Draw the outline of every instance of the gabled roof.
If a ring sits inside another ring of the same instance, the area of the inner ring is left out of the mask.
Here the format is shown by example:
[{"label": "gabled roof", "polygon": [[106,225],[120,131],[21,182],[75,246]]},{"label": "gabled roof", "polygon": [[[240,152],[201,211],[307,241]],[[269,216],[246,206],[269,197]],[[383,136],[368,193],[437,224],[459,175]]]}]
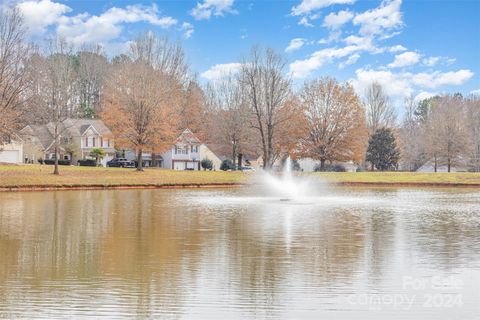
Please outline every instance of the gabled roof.
[{"label": "gabled roof", "polygon": [[200,140],[194,135],[190,129],[185,129],[179,136],[176,141],[176,145],[177,143],[182,144],[201,144]]},{"label": "gabled roof", "polygon": [[83,135],[91,126],[96,131],[97,131],[99,135],[106,136],[112,135],[112,132],[108,128],[103,122],[102,120],[96,119],[74,119],[68,118],[63,123],[64,127],[69,131],[70,135],[74,136]]},{"label": "gabled roof", "polygon": [[53,140],[53,136],[50,131],[46,125],[29,125],[21,130],[20,132],[23,136],[30,137],[36,137],[43,148],[45,149],[51,144]]},{"label": "gabled roof", "polygon": [[[91,127],[102,136],[111,136],[112,134],[110,130],[105,125],[102,120],[96,119],[74,119],[68,118],[60,124],[58,129],[62,136],[66,136],[77,137],[81,136]],[[22,129],[20,132],[23,136],[32,136],[37,138],[44,149],[49,148],[53,144],[55,128],[53,121],[44,125],[30,125]]]}]

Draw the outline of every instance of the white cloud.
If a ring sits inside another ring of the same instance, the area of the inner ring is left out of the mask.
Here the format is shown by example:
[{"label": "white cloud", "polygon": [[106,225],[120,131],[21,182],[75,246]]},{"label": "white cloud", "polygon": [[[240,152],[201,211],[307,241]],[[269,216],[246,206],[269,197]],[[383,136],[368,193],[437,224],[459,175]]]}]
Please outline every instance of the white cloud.
[{"label": "white cloud", "polygon": [[288,46],[285,50],[285,52],[291,52],[300,49],[305,43],[305,39],[301,38],[296,38],[291,40]]},{"label": "white cloud", "polygon": [[426,91],[421,91],[421,92],[417,94],[414,98],[414,101],[417,102],[422,101],[422,100],[430,98],[437,95],[439,93],[434,93]]},{"label": "white cloud", "polygon": [[388,50],[388,51],[393,53],[398,52],[405,51],[408,49],[401,45],[394,45],[396,46],[391,46]]},{"label": "white cloud", "polygon": [[398,67],[402,67],[414,65],[420,61],[421,55],[416,52],[412,51],[409,51],[396,55],[394,60],[392,63],[388,64],[388,67],[394,68]]},{"label": "white cloud", "polygon": [[105,12],[98,16],[86,13],[77,15],[72,17],[63,16],[59,18],[57,29],[58,34],[65,37],[69,41],[75,44],[92,43],[102,43],[107,42],[118,37],[122,33],[124,23],[147,22],[151,24],[166,28],[176,24],[177,20],[167,16],[163,17],[159,16],[157,5],[148,6],[131,5],[123,8],[112,7]]},{"label": "white cloud", "polygon": [[[328,48],[316,51],[307,58],[303,60],[297,60],[291,63],[289,67],[291,75],[295,78],[304,78],[310,75],[314,71],[318,69],[327,63],[330,63],[338,59],[349,57],[353,54],[365,51],[374,54],[384,51],[380,48],[377,48],[373,43],[371,38],[354,36],[350,36],[344,39],[347,46],[338,48],[336,47]],[[353,63],[357,60],[353,57],[350,61]],[[323,39],[319,41],[323,42]]]},{"label": "white cloud", "polygon": [[353,45],[340,48],[329,48],[317,51],[312,54],[309,58],[302,60],[297,60],[291,63],[289,67],[291,75],[295,78],[304,78],[310,75],[310,73],[319,68],[325,64],[337,59],[346,57],[360,50],[359,46]]},{"label": "white cloud", "polygon": [[360,95],[363,95],[369,85],[373,82],[378,82],[384,89],[387,94],[393,96],[409,96],[413,91],[411,84],[408,79],[405,78],[398,74],[395,74],[390,71],[381,70],[361,69],[357,69],[356,72],[356,79],[350,81]]},{"label": "white cloud", "polygon": [[239,72],[241,68],[242,64],[240,63],[229,63],[225,64],[217,64],[213,66],[209,69],[201,74],[202,77],[208,80],[213,81],[219,80],[226,76],[230,74],[234,74]]},{"label": "white cloud", "polygon": [[196,20],[206,20],[210,19],[212,15],[217,16],[222,16],[226,13],[237,13],[232,7],[234,3],[234,0],[205,0],[202,2],[198,2],[196,6],[189,12]]},{"label": "white cloud", "polygon": [[473,72],[467,69],[457,70],[459,71],[443,72],[437,71],[430,73],[423,73],[411,74],[411,78],[414,84],[424,87],[429,88],[436,88],[441,86],[450,85],[461,85],[470,79],[474,75]]},{"label": "white cloud", "polygon": [[184,33],[183,34],[186,39],[189,39],[192,35],[194,32],[194,28],[192,24],[187,22],[183,22],[181,29]]},{"label": "white cloud", "polygon": [[352,19],[354,15],[350,11],[346,10],[342,10],[337,13],[331,13],[325,17],[323,25],[324,26],[331,29],[337,29]]},{"label": "white cloud", "polygon": [[27,1],[16,4],[18,8],[23,15],[26,27],[28,28],[30,33],[34,34],[43,33],[45,30],[45,28],[58,22],[59,18],[66,13],[67,13],[73,10],[71,8],[63,4],[53,2],[49,0],[44,0],[40,1]]},{"label": "white cloud", "polygon": [[[368,86],[374,81],[379,82],[390,96],[405,97],[410,96],[415,90],[419,89],[424,92],[428,93],[425,89],[435,89],[444,86],[450,85],[452,86],[461,85],[467,81],[474,75],[470,70],[461,70],[449,72],[443,72],[437,71],[429,73],[410,73],[406,72],[396,73],[386,70],[356,69],[356,78],[351,80],[352,85],[354,86],[359,94],[363,94]],[[423,96],[427,95],[423,92]]]},{"label": "white cloud", "polygon": [[399,29],[403,26],[402,17],[400,10],[402,0],[384,0],[379,7],[367,11],[356,15],[353,20],[353,25],[360,25],[360,34],[365,35],[377,35],[385,38],[391,36],[385,33],[388,31]]},{"label": "white cloud", "polygon": [[373,46],[372,39],[368,37],[361,37],[353,35],[346,37],[343,41],[348,45],[355,45],[365,47],[369,47]]},{"label": "white cloud", "polygon": [[292,8],[292,15],[296,16],[310,13],[312,11],[316,10],[336,4],[351,4],[355,2],[355,0],[302,0],[302,1],[299,5]]},{"label": "white cloud", "polygon": [[339,68],[342,69],[349,65],[355,64],[358,60],[360,58],[360,54],[356,53],[354,54],[352,54],[346,61],[339,64]]},{"label": "white cloud", "polygon": [[313,27],[315,26],[311,23],[310,23],[308,18],[306,17],[302,17],[298,23],[300,25],[302,25],[306,27]]},{"label": "white cloud", "polygon": [[427,66],[433,66],[437,64],[440,61],[441,57],[429,57],[422,60],[423,64],[425,64]]}]

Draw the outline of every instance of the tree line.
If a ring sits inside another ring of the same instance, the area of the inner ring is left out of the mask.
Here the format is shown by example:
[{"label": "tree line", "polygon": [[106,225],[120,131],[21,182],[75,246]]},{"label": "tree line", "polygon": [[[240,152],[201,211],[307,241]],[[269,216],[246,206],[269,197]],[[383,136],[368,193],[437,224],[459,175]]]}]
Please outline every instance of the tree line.
[{"label": "tree line", "polygon": [[[217,145],[224,154],[228,154],[234,163],[241,164],[244,154],[260,155],[267,170],[288,154],[294,158],[308,157],[319,161],[319,170],[327,170],[327,164],[349,161],[378,170],[415,170],[428,161],[433,161],[435,169],[444,164],[449,168],[465,162],[471,171],[480,171],[480,109],[478,97],[463,97],[459,94],[438,96],[417,102],[412,98],[406,99],[404,120],[398,121],[394,107],[381,85],[374,82],[367,89],[362,100],[349,83],[341,83],[331,77],[310,80],[295,90],[286,69],[288,63],[283,56],[268,48],[255,47],[242,59],[239,72],[227,74],[221,79],[201,85],[190,68],[184,52],[180,44],[150,32],[143,33],[131,40],[129,51],[109,59],[100,46],[86,46],[75,48],[61,38],[50,39],[41,46],[28,43],[22,17],[16,8],[0,14],[0,144],[7,141],[26,124],[51,124],[55,142],[55,154],[62,143],[62,122],[68,118],[101,118],[114,133],[117,147],[134,149],[137,153],[138,170],[142,170],[142,153],[147,152],[160,152],[175,140],[180,129],[189,128],[204,142]],[[56,159],[55,174],[59,170]]]}]

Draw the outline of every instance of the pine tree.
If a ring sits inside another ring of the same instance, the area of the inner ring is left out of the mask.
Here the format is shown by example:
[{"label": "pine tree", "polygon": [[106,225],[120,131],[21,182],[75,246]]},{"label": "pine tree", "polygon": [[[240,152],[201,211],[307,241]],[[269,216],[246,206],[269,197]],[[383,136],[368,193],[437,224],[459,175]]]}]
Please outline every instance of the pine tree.
[{"label": "pine tree", "polygon": [[385,128],[380,129],[376,130],[374,134],[370,137],[367,151],[366,160],[372,164],[372,172],[374,168],[382,171],[395,169],[400,158],[400,153],[397,147],[394,135],[391,129]]}]

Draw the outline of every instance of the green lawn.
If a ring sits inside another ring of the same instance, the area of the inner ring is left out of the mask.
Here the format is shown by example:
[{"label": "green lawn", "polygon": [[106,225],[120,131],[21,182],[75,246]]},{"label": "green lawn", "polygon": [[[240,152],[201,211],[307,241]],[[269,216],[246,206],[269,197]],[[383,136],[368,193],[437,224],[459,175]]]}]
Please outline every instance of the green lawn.
[{"label": "green lawn", "polygon": [[[168,185],[248,183],[251,173],[229,172],[218,171],[214,172],[204,171],[178,171],[158,169],[147,169],[143,172],[137,172],[133,169],[60,166],[60,176],[52,175],[53,166],[41,165],[0,165],[0,187],[6,188],[13,187],[22,187],[45,186],[55,187],[82,186],[120,186],[149,185],[153,186]],[[359,173],[317,173],[305,174],[334,183],[369,184],[414,184],[450,185],[454,184],[461,185],[473,185],[480,186],[480,173],[417,173],[395,172],[363,172]]]}]

